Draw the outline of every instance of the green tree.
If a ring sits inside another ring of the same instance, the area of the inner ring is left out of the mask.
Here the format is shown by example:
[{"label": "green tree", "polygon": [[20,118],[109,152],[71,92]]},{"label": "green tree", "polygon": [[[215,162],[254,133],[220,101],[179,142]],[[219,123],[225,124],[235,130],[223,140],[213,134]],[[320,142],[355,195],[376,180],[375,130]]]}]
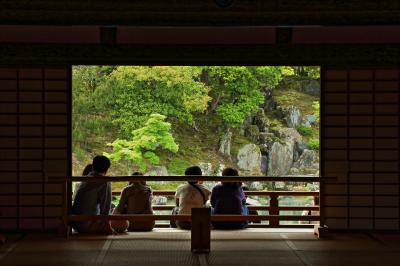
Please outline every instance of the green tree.
[{"label": "green tree", "polygon": [[120,133],[125,137],[129,136],[133,130],[143,125],[151,113],[157,113],[162,114],[170,118],[175,118],[181,122],[193,124],[193,114],[205,112],[210,98],[208,95],[209,89],[204,83],[199,80],[201,72],[201,68],[197,67],[179,66],[156,66],[152,67],[142,66],[121,66],[112,72],[107,81],[104,88],[115,100],[112,110],[113,120],[119,127]]},{"label": "green tree", "polygon": [[[110,99],[107,97],[103,97],[101,89],[106,79],[106,76],[116,67],[108,66],[74,66],[72,70],[73,72],[72,76],[73,98],[72,104],[73,112],[72,122],[73,142],[74,151],[78,151],[81,149],[88,149],[89,144],[88,141],[94,136],[104,136],[112,132],[113,128],[112,120],[109,114],[110,106]],[[101,137],[97,140],[103,141]]]},{"label": "green tree", "polygon": [[160,149],[164,149],[176,153],[179,148],[174,139],[170,131],[171,129],[171,124],[165,121],[166,117],[159,114],[151,114],[144,127],[142,127],[133,131],[131,140],[117,139],[112,143],[106,144],[114,149],[111,154],[104,152],[104,155],[108,157],[113,161],[125,160],[137,166],[141,171],[145,171],[149,165],[158,165],[160,160],[156,153]]},{"label": "green tree", "polygon": [[291,74],[289,69],[281,67],[257,67],[235,66],[212,66],[203,68],[202,80],[212,88],[210,95],[212,98],[209,109],[210,112],[216,111],[229,126],[236,127],[240,126],[247,117],[256,111],[259,106],[264,102],[264,97],[263,90],[266,88],[274,88],[280,81],[285,74]]},{"label": "green tree", "polygon": [[295,66],[294,68],[293,66],[294,73],[296,76],[304,78],[317,79],[321,78],[320,77],[320,67],[316,66]]}]

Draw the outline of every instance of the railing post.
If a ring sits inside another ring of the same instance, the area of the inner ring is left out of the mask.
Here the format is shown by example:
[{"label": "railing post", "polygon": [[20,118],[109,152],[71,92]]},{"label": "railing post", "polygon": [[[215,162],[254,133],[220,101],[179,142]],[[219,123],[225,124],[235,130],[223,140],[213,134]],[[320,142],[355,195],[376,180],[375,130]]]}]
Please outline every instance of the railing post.
[{"label": "railing post", "polygon": [[206,253],[210,252],[210,233],[211,229],[210,218],[210,208],[192,208],[191,234],[191,251],[197,253]]},{"label": "railing post", "polygon": [[320,205],[320,201],[319,196],[314,196],[314,206],[319,206]]},{"label": "railing post", "polygon": [[[270,203],[269,203],[271,208],[269,212],[270,215],[279,215],[279,206],[278,195],[270,195]],[[279,219],[275,218],[273,218],[269,220],[269,223],[270,227],[279,227]]]}]

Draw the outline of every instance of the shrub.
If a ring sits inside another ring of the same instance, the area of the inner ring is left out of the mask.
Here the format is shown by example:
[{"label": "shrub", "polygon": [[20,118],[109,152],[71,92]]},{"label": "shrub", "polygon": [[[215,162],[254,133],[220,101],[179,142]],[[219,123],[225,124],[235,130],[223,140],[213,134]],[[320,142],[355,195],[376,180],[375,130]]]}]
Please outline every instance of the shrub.
[{"label": "shrub", "polygon": [[304,125],[300,125],[296,128],[299,133],[303,136],[312,136],[313,132],[312,128],[308,126]]},{"label": "shrub", "polygon": [[179,175],[183,175],[186,169],[192,165],[191,162],[185,160],[179,159],[173,159],[172,161],[168,163],[167,168],[169,173],[177,174]]},{"label": "shrub", "polygon": [[320,146],[320,143],[318,139],[310,139],[310,142],[309,140],[308,145],[309,149],[314,150],[319,150]]},{"label": "shrub", "polygon": [[318,101],[314,101],[312,105],[312,106],[314,110],[314,114],[316,118],[316,122],[319,123],[320,119],[320,102]]}]

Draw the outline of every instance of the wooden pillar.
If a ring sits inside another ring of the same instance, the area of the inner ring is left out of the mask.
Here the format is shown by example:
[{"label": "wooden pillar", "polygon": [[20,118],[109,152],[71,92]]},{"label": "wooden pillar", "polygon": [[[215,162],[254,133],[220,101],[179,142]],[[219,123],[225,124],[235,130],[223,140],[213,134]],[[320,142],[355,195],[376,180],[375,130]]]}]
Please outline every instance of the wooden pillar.
[{"label": "wooden pillar", "polygon": [[191,251],[197,253],[206,253],[210,252],[210,233],[211,229],[210,218],[210,208],[192,208],[191,243]]},{"label": "wooden pillar", "polygon": [[[279,205],[278,196],[276,195],[270,195],[270,206],[271,208],[269,212],[270,215],[279,215]],[[274,218],[269,221],[270,228],[271,227],[278,227],[279,225],[279,220],[276,218]]]}]

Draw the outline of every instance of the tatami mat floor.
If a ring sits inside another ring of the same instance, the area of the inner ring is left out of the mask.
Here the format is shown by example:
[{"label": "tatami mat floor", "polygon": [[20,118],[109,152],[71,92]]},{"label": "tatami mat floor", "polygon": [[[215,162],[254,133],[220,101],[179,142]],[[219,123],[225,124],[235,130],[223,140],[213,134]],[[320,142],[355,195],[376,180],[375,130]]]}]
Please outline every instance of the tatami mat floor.
[{"label": "tatami mat floor", "polygon": [[280,230],[250,229],[239,231],[212,231],[211,253],[205,255],[191,254],[190,249],[190,232],[186,231],[166,229],[158,229],[149,233],[133,233],[106,237],[84,236],[74,236],[67,240],[48,235],[31,234],[26,236],[10,235],[6,244],[0,246],[0,265],[156,265],[170,266],[187,265],[194,265],[198,266],[213,265],[243,266],[248,265],[370,265],[400,265],[400,235],[337,234],[329,239],[316,239],[312,232],[306,231]]}]

